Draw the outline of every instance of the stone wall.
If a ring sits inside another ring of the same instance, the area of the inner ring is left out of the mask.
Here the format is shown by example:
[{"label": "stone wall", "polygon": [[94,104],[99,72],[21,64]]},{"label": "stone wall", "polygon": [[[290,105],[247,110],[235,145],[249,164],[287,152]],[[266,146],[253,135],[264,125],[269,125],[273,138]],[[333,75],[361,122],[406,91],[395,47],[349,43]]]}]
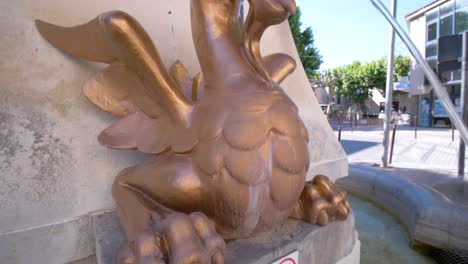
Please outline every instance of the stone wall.
[{"label": "stone wall", "polygon": [[[114,121],[114,117],[96,108],[84,98],[81,92],[81,85],[104,65],[86,62],[67,55],[54,48],[41,38],[34,25],[34,19],[38,18],[59,25],[70,26],[89,21],[102,12],[119,9],[128,12],[139,20],[153,39],[167,67],[179,58],[193,75],[199,71],[190,31],[189,0],[140,0],[136,1],[118,0],[90,0],[72,1],[50,0],[16,0],[0,2],[0,80],[0,263],[65,263],[94,254],[90,214],[115,207],[109,190],[115,175],[124,168],[145,160],[148,156],[132,151],[119,151],[107,149],[99,145],[96,138],[100,132]],[[309,130],[310,138],[311,167],[309,178],[316,174],[321,173],[337,178],[347,174],[347,159],[320,109],[303,69],[300,65],[295,73],[284,83],[283,87],[298,105]],[[287,22],[268,31],[264,39],[263,51],[265,55],[280,51],[291,54],[299,61]]]}]

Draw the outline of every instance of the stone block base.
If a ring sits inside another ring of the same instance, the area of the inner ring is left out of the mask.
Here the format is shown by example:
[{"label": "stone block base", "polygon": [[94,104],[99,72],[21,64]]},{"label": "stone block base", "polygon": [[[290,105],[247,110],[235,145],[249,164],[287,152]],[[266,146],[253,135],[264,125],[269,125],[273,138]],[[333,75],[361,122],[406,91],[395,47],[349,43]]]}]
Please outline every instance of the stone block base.
[{"label": "stone block base", "polygon": [[[227,241],[227,245],[225,259],[225,264],[269,264],[290,253],[295,251],[299,251],[299,263],[304,264],[316,263],[321,264],[343,263],[350,264],[359,263],[359,242],[356,235],[354,223],[354,216],[352,215],[345,221],[334,222],[325,227],[320,227],[306,223],[301,221],[289,220],[281,226],[271,231],[249,239]],[[124,236],[118,224],[117,218],[115,212],[108,212],[100,215],[96,215],[93,220],[96,239],[96,252],[98,264],[114,264],[119,251],[125,242]]]}]

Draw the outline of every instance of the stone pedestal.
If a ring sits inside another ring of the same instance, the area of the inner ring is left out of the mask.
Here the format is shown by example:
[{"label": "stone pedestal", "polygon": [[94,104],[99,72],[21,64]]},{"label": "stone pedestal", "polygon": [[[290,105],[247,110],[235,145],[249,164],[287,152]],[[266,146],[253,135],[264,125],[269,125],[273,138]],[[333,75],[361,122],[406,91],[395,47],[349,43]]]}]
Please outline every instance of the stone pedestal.
[{"label": "stone pedestal", "polygon": [[[356,235],[354,225],[354,216],[352,215],[345,221],[334,222],[325,227],[321,227],[308,224],[302,221],[289,220],[281,226],[271,231],[249,239],[245,239],[229,241],[227,243],[225,259],[225,264],[268,264],[295,251],[299,251],[299,263],[304,264],[333,264],[331,263],[350,264],[359,263],[359,242]],[[124,234],[120,228],[115,212],[108,212],[93,217],[96,242],[97,264],[114,264],[119,251],[125,244]]]}]

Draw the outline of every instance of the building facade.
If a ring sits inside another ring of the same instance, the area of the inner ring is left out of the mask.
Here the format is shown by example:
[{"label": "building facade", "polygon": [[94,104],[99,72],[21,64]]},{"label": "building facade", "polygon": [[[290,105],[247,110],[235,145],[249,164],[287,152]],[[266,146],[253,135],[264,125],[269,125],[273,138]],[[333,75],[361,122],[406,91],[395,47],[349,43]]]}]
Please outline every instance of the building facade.
[{"label": "building facade", "polygon": [[[437,72],[439,57],[439,43],[440,39],[446,37],[463,33],[468,30],[468,0],[437,0],[407,15],[406,19],[411,38],[419,50],[425,57],[430,66]],[[419,125],[424,127],[443,126],[448,124],[448,117],[441,103],[435,94],[419,66],[413,59],[411,69],[410,94],[418,98],[417,112]],[[458,111],[460,106],[461,84],[461,69],[439,73],[439,75],[453,101]]]}]

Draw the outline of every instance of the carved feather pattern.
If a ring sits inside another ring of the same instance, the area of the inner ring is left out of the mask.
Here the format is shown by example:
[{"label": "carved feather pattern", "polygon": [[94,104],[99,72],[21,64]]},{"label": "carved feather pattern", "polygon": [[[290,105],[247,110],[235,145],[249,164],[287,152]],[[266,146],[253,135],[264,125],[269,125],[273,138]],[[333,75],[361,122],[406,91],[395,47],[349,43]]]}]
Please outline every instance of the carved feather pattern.
[{"label": "carved feather pattern", "polygon": [[[223,113],[226,107],[216,110],[216,104],[210,104],[213,108],[203,110],[219,114],[214,116],[220,124],[220,131],[211,133],[213,137],[206,137],[200,141],[192,153],[194,164],[198,169],[200,177],[212,183],[222,194],[214,195],[218,201],[212,201],[215,205],[213,218],[230,219],[229,224],[225,222],[220,230],[227,237],[245,237],[258,230],[266,227],[271,227],[281,218],[288,214],[288,210],[294,206],[303,188],[309,160],[307,145],[307,135],[303,133],[304,126],[299,117],[296,106],[285,96],[270,95],[269,104],[263,111],[255,112],[250,112],[243,108],[232,107],[227,113]],[[244,199],[238,203],[231,201],[236,197],[250,197],[250,202],[246,203]],[[264,218],[263,215],[268,215],[271,219]],[[210,92],[206,96],[211,97]],[[284,123],[285,118],[288,122]]]}]

